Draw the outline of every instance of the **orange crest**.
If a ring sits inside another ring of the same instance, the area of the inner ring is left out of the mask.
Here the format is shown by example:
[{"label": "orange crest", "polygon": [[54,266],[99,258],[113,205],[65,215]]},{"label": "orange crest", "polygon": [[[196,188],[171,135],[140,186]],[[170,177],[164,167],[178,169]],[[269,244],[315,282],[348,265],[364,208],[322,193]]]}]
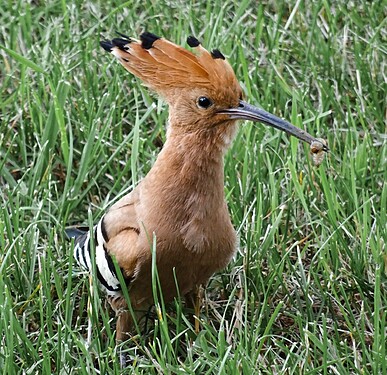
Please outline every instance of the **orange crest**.
[{"label": "orange crest", "polygon": [[211,91],[220,89],[224,87],[239,87],[234,71],[223,55],[217,49],[210,52],[203,48],[198,40],[192,36],[187,39],[187,43],[192,47],[195,53],[189,51],[165,39],[150,33],[146,32],[140,35],[140,41],[119,33],[121,38],[101,42],[102,47],[113,54],[127,70],[141,79],[146,85],[160,94],[168,101],[170,95],[176,95],[176,89],[204,88]]}]

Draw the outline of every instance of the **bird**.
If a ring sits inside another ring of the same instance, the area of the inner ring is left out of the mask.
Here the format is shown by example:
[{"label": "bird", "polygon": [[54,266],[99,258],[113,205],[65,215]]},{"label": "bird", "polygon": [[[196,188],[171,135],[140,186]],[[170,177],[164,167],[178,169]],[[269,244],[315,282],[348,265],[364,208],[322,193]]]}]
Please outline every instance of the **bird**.
[{"label": "bird", "polygon": [[[238,240],[226,203],[224,191],[224,156],[236,134],[239,120],[258,122],[274,127],[310,144],[321,142],[306,132],[284,120],[245,101],[242,89],[230,64],[218,49],[207,51],[196,37],[190,36],[186,40],[190,50],[149,32],[144,32],[136,39],[118,32],[118,37],[99,42],[103,49],[112,54],[125,69],[141,80],[144,85],[164,99],[169,109],[165,142],[152,168],[133,190],[110,206],[96,225],[90,230],[68,228],[67,235],[74,238],[74,256],[78,263],[92,273],[94,256],[96,275],[106,293],[107,298],[117,317],[116,328],[116,340],[117,344],[129,339],[133,328],[133,320],[124,296],[123,287],[127,289],[133,311],[146,311],[154,302],[152,287],[152,257],[155,257],[159,279],[164,301],[170,301],[179,295],[196,300],[200,285],[205,285],[213,274],[227,266],[236,252]],[[118,271],[122,273],[124,284],[120,283]],[[321,143],[321,149],[326,152],[329,147]],[[155,254],[151,251],[154,238]],[[93,242],[96,250],[91,251]]]}]

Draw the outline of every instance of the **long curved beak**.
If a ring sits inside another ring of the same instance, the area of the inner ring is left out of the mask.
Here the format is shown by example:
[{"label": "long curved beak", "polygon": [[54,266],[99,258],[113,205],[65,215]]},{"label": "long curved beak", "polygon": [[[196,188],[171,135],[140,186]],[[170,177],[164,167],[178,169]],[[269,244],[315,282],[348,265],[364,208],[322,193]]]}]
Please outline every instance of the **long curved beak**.
[{"label": "long curved beak", "polygon": [[297,138],[310,144],[313,142],[317,142],[322,144],[322,150],[328,152],[329,148],[319,140],[312,136],[308,133],[298,128],[286,121],[279,118],[272,114],[247,103],[244,101],[240,101],[238,107],[234,108],[230,108],[219,111],[218,113],[228,115],[230,119],[238,119],[249,120],[255,122],[260,122],[262,123],[283,131]]}]

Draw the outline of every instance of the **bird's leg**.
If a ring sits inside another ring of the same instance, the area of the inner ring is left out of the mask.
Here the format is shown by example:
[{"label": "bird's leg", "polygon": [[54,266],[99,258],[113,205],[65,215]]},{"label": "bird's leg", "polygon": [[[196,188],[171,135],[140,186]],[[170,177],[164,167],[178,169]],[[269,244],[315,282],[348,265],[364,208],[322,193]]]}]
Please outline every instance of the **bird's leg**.
[{"label": "bird's leg", "polygon": [[201,285],[196,285],[185,297],[186,302],[186,306],[193,309],[195,314],[191,317],[193,318],[192,323],[194,323],[195,329],[195,333],[198,334],[200,330],[200,324],[199,315],[200,317],[201,304],[203,296],[203,289]]},{"label": "bird's leg", "polygon": [[117,313],[116,334],[116,341],[118,344],[123,342],[129,339],[130,337],[130,332],[133,326],[133,320],[131,314],[129,310],[122,310],[118,312]]},{"label": "bird's leg", "polygon": [[130,332],[133,326],[133,320],[130,311],[122,309],[119,311],[117,311],[116,336],[116,344],[119,348],[119,359],[121,368],[125,368],[127,365],[129,359],[127,355],[123,350],[121,344],[130,338]]},{"label": "bird's leg", "polygon": [[133,318],[128,308],[125,298],[121,297],[116,298],[112,297],[107,299],[109,303],[115,312],[117,317],[116,328],[116,344],[119,349],[118,354],[121,368],[126,368],[128,360],[126,353],[123,352],[121,344],[130,338],[133,327]]}]

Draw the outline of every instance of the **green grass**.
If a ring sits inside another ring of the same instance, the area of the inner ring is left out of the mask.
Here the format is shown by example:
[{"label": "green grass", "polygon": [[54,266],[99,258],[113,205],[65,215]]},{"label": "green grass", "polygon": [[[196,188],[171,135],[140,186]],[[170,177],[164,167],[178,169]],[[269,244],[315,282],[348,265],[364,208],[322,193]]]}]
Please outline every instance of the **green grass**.
[{"label": "green grass", "polygon": [[306,146],[262,125],[243,124],[225,162],[225,187],[232,219],[240,237],[240,249],[229,267],[212,278],[207,288],[200,335],[194,336],[189,314],[178,300],[167,308],[159,301],[157,314],[151,317],[147,335],[138,335],[127,349],[134,361],[127,374],[387,374],[387,277],[386,54],[386,17],[384,1],[212,1],[75,2],[63,1],[34,2],[2,0],[0,20],[0,170],[0,367],[4,374],[92,374],[119,373],[114,342],[114,320],[105,308],[97,284],[72,265],[71,244],[65,242],[63,228],[71,224],[96,222],[112,199],[127,192],[150,170],[164,140],[167,115],[164,104],[152,95],[98,46],[101,36],[112,37],[116,30],[135,36],[146,29],[184,45],[187,35],[196,35],[207,48],[219,48],[229,59],[243,85],[248,101],[306,128],[308,132],[327,139],[331,150],[321,167],[313,166]]}]

